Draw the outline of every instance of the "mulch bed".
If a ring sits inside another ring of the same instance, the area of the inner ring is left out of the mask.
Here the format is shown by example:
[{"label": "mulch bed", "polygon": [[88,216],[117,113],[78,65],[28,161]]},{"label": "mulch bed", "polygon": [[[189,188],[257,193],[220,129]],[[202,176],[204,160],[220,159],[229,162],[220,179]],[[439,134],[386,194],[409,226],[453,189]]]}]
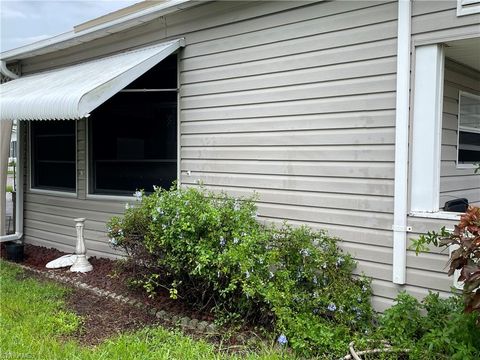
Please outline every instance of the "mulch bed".
[{"label": "mulch bed", "polygon": [[146,311],[130,305],[113,301],[110,299],[97,296],[89,291],[76,289],[69,296],[67,300],[67,306],[77,314],[81,316],[83,320],[83,327],[73,336],[76,341],[83,345],[94,346],[99,344],[106,339],[121,333],[137,330],[149,325],[153,325],[159,322],[157,318],[149,314]]},{"label": "mulch bed", "polygon": [[[93,266],[94,270],[85,274],[68,272],[69,268],[55,269],[46,269],[45,266],[48,262],[66,254],[57,250],[26,244],[25,249],[25,259],[23,265],[46,272],[50,272],[82,282],[95,287],[134,299],[143,303],[147,309],[151,307],[174,314],[211,322],[214,318],[210,313],[193,309],[187,304],[178,299],[173,301],[167,292],[158,294],[155,298],[151,299],[140,289],[132,289],[124,285],[130,274],[118,271],[116,260],[92,257],[88,259]],[[74,289],[72,293],[67,300],[67,305],[78,314],[84,317],[84,330],[74,337],[83,345],[97,345],[103,340],[115,334],[127,331],[131,331],[160,322],[157,318],[144,309],[124,303],[117,302],[110,299],[98,296],[86,290]],[[4,258],[4,250],[2,245],[0,256]]]}]

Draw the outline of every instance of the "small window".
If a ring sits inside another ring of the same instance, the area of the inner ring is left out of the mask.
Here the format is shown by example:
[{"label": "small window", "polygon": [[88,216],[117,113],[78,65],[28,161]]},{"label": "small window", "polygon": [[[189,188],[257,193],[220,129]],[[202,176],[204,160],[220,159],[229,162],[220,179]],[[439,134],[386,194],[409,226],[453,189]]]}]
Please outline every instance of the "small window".
[{"label": "small window", "polygon": [[458,165],[480,163],[480,96],[464,92],[459,93],[458,146]]},{"label": "small window", "polygon": [[38,121],[31,123],[31,147],[32,169],[32,188],[60,191],[72,192],[76,192],[76,166],[75,121]]}]

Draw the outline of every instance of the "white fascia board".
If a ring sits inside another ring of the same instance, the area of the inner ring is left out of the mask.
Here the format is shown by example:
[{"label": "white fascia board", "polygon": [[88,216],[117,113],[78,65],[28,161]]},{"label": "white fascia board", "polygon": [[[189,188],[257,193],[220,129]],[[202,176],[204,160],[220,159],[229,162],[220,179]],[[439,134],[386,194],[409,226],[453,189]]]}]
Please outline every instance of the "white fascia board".
[{"label": "white fascia board", "polygon": [[143,10],[109,22],[78,32],[71,31],[21,47],[0,53],[0,60],[7,61],[15,61],[64,49],[118,32],[165,15],[197,5],[198,2],[190,0],[169,0],[156,6],[149,8]]}]

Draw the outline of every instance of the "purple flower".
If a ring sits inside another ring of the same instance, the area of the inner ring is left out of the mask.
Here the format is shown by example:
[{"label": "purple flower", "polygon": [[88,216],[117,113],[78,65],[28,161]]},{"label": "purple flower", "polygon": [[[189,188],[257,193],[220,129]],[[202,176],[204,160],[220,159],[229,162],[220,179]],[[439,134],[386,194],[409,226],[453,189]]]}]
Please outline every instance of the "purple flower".
[{"label": "purple flower", "polygon": [[306,257],[310,255],[310,250],[308,249],[302,249],[301,248],[300,253],[303,257]]},{"label": "purple flower", "polygon": [[345,259],[340,257],[338,257],[336,263],[337,267],[340,267],[345,261]]},{"label": "purple flower", "polygon": [[278,337],[277,341],[279,344],[283,346],[287,344],[288,342],[288,341],[287,337],[283,334],[282,334]]},{"label": "purple flower", "polygon": [[221,247],[225,246],[226,242],[225,238],[223,237],[221,237],[220,240],[220,246],[223,246]]},{"label": "purple flower", "polygon": [[315,275],[312,280],[314,284],[317,284],[318,282],[317,278]]},{"label": "purple flower", "polygon": [[133,195],[136,199],[138,201],[140,201],[141,200],[143,195],[142,192],[137,190]]},{"label": "purple flower", "polygon": [[334,303],[330,303],[327,308],[328,310],[332,312],[336,311],[337,308],[335,304]]}]

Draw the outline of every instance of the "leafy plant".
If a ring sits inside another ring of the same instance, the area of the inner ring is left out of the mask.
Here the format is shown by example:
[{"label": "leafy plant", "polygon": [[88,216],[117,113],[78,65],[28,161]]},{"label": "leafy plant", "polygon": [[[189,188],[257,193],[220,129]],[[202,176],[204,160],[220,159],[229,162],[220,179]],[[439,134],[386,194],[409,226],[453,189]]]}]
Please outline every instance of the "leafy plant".
[{"label": "leafy plant", "polygon": [[480,355],[480,333],[478,328],[475,324],[476,314],[463,312],[462,300],[458,295],[445,299],[440,298],[438,294],[431,292],[420,302],[411,295],[403,292],[398,295],[395,305],[385,311],[381,317],[378,330],[375,336],[381,339],[386,339],[396,348],[409,349],[409,358],[416,359],[478,359]]},{"label": "leafy plant", "polygon": [[480,208],[471,206],[467,210],[465,214],[461,215],[459,224],[455,226],[454,231],[450,232],[443,227],[439,233],[433,232],[429,232],[425,235],[421,235],[418,239],[413,241],[413,246],[418,253],[427,249],[427,244],[443,247],[453,246],[457,247],[452,253],[449,262],[449,276],[453,275],[456,270],[460,270],[460,275],[458,280],[464,282],[463,291],[466,312],[480,312]]},{"label": "leafy plant", "polygon": [[332,355],[343,355],[350,339],[371,330],[373,312],[370,302],[371,291],[368,279],[351,276],[355,263],[350,255],[342,253],[337,245],[339,240],[328,236],[324,231],[316,232],[305,226],[295,228],[286,224],[279,228],[261,225],[257,220],[255,198],[236,199],[223,193],[207,192],[204,188],[173,188],[169,190],[157,188],[151,195],[137,194],[139,201],[135,206],[127,206],[124,217],[111,219],[108,225],[112,246],[123,249],[128,255],[130,266],[135,269],[134,283],[142,287],[152,296],[162,291],[168,292],[172,298],[180,298],[200,308],[213,310],[219,322],[238,322],[245,321],[283,334],[292,348],[304,355],[322,353]]},{"label": "leafy plant", "polygon": [[13,191],[13,186],[11,185],[6,185],[6,192],[9,193],[13,193],[14,189]]}]

